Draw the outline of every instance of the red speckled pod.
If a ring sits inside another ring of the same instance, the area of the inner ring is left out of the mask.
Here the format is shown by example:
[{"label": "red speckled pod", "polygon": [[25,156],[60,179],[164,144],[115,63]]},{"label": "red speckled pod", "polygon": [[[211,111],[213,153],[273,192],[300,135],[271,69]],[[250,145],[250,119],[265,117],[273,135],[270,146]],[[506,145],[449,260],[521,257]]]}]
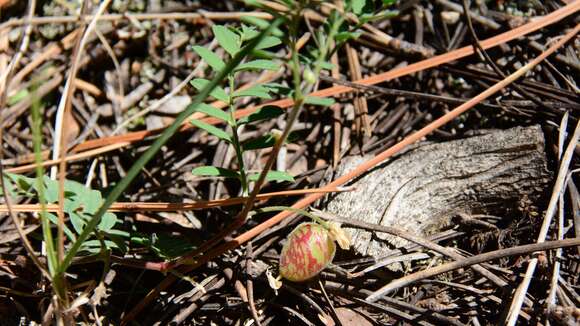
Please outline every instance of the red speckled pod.
[{"label": "red speckled pod", "polygon": [[321,225],[314,223],[304,223],[297,226],[289,235],[281,253],[280,260],[280,275],[288,280],[296,282],[304,281],[315,276],[325,268],[332,260],[334,256],[336,248],[334,241],[330,236],[329,231]]}]

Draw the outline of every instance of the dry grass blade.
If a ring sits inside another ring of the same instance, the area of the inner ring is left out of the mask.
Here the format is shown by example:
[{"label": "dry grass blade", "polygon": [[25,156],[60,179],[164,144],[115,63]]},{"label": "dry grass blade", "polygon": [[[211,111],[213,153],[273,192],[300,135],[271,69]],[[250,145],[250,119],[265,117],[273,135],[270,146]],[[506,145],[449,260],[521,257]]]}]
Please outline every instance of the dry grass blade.
[{"label": "dry grass blade", "polygon": [[[561,278],[560,273],[562,258],[562,249],[557,249],[550,285],[550,289],[548,293],[547,300],[548,305],[551,306],[556,304],[556,294],[558,287],[558,280]],[[564,153],[564,144],[566,139],[569,115],[567,111],[563,117],[560,124],[558,142],[558,158],[561,160]],[[558,209],[558,223],[557,240],[561,240],[564,239],[564,189],[563,189],[559,196]],[[566,185],[569,181],[568,179],[565,183]]]},{"label": "dry grass blade", "polygon": [[[60,164],[61,160],[64,160],[68,162],[71,162],[89,158],[98,155],[119,149],[125,147],[130,143],[124,142],[113,144],[108,145],[98,148],[75,154],[67,156],[61,159],[53,160],[49,160],[43,161],[42,166],[45,167]],[[31,171],[35,169],[36,164],[27,164],[21,166],[5,169],[6,172],[15,173],[22,173]]]},{"label": "dry grass blade", "polygon": [[[118,202],[113,204],[108,211],[115,212],[157,212],[180,211],[185,211],[221,207],[242,204],[247,200],[247,197],[236,197],[232,198],[204,201],[199,201],[191,203],[150,202]],[[300,195],[316,193],[329,193],[350,191],[354,188],[344,187],[322,187],[324,188],[310,189],[292,190],[275,192],[258,194],[256,200],[265,200],[276,197],[296,196]],[[42,206],[38,204],[21,204],[19,205],[11,205],[13,212],[39,212]],[[49,204],[45,206],[47,211],[55,213],[58,209],[58,205],[54,204]],[[0,212],[8,211],[8,205],[0,204]]]}]

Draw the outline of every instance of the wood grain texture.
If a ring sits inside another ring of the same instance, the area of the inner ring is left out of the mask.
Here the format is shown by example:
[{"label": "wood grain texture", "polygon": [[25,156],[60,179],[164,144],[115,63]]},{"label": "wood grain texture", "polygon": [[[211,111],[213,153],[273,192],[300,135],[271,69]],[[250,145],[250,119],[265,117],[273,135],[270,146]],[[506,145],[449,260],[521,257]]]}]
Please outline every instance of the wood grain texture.
[{"label": "wood grain texture", "polygon": [[[356,180],[353,184],[357,190],[333,195],[321,204],[325,211],[346,217],[403,229],[418,235],[427,235],[449,226],[451,218],[458,213],[475,214],[495,214],[508,217],[517,207],[521,197],[537,198],[550,180],[544,148],[544,136],[539,126],[530,126],[500,131],[496,130],[462,139],[439,143],[423,143],[390,160]],[[382,234],[375,234],[366,231],[350,229],[354,248],[359,254],[379,256],[389,248],[405,244],[405,240]],[[350,157],[343,160],[336,170],[333,179],[346,173],[368,158],[364,157]]]}]

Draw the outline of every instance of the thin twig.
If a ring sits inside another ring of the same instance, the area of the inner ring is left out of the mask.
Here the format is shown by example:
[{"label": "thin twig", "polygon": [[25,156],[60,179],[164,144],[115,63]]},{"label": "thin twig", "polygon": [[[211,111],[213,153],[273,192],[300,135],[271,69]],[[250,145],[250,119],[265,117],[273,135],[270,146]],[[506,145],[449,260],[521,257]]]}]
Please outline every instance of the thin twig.
[{"label": "thin twig", "polygon": [[254,257],[253,250],[253,246],[251,240],[246,247],[246,271],[247,277],[246,284],[248,300],[249,307],[252,317],[257,325],[260,326],[262,325],[256,308],[255,303],[253,291],[253,283],[251,275],[251,270],[253,255]]},{"label": "thin twig", "polygon": [[481,263],[506,257],[523,255],[539,251],[545,251],[559,248],[576,246],[580,245],[580,238],[571,238],[571,239],[552,241],[525,245],[502,249],[473,256],[464,259],[460,261],[456,261],[448,263],[410,274],[391,282],[367,297],[365,301],[373,302],[378,300],[385,295],[395,290],[414,283],[418,281],[451,271]]},{"label": "thin twig", "polygon": [[[359,128],[355,131],[358,133],[362,144],[362,137],[364,136],[371,137],[372,132],[368,115],[368,106],[366,97],[358,92],[355,92],[354,97],[355,119],[355,125]],[[356,49],[352,47],[347,43],[344,49],[346,53],[350,75],[353,82],[362,79],[362,74],[359,57]]]},{"label": "thin twig", "polygon": [[321,280],[319,278],[318,282],[320,290],[322,293],[324,298],[328,305],[329,305],[332,317],[336,325],[343,326],[343,325],[332,302],[332,301],[328,295]]},{"label": "thin twig", "polygon": [[[120,143],[115,143],[83,152],[71,155],[55,160],[47,160],[43,161],[41,165],[44,167],[51,166],[59,164],[63,159],[67,162],[72,162],[90,158],[91,157],[126,147],[130,143],[124,142],[118,142]],[[6,169],[6,172],[13,173],[21,173],[30,171],[35,170],[36,164],[34,163]]]},{"label": "thin twig", "polygon": [[[189,211],[194,210],[228,206],[242,204],[247,201],[247,197],[235,197],[231,198],[205,201],[198,201],[191,203],[150,202],[119,202],[112,204],[108,211],[113,212],[158,212],[181,211]],[[264,200],[276,197],[281,197],[294,196],[320,192],[324,193],[328,193],[350,191],[355,188],[343,187],[321,187],[323,188],[291,190],[258,194],[256,200]],[[11,205],[12,212],[37,212],[41,210],[40,204],[22,204],[18,205]],[[49,204],[45,206],[47,211],[55,213],[58,209],[58,204]],[[8,205],[4,205],[0,204],[0,212],[8,211]]]},{"label": "thin twig", "polygon": [[[138,13],[132,14],[128,13],[120,14],[112,14],[102,15],[98,20],[105,21],[134,20],[138,21],[149,20],[188,20],[197,21],[205,19],[216,21],[238,20],[244,17],[253,17],[265,19],[273,19],[271,14],[260,12],[205,12],[201,13],[183,12],[175,12],[171,13]],[[94,15],[84,15],[82,16],[56,16],[34,17],[29,21],[32,25],[55,24],[75,23],[80,21],[89,22],[94,19]],[[0,25],[0,30],[3,30],[24,24],[27,21],[24,19],[12,19]]]},{"label": "thin twig", "polygon": [[[577,125],[574,133],[562,159],[557,178],[555,183],[550,201],[538,236],[537,243],[542,243],[546,239],[552,219],[556,211],[558,200],[561,194],[564,189],[567,172],[577,143],[580,136],[580,120]],[[514,295],[506,320],[506,325],[513,326],[517,321],[518,315],[526,295],[530,283],[538,263],[537,258],[532,258],[529,263],[524,278],[518,287]],[[580,24],[578,24],[573,32],[580,30]]]},{"label": "thin twig", "polygon": [[[470,99],[465,99],[445,96],[411,91],[388,88],[372,85],[361,84],[357,82],[349,81],[321,75],[319,79],[339,85],[343,85],[352,88],[370,92],[379,93],[392,96],[398,96],[420,100],[427,100],[459,105],[464,103]],[[494,108],[496,109],[501,108],[497,105],[485,103],[479,104],[483,107]]]},{"label": "thin twig", "polygon": [[107,40],[97,27],[95,29],[95,33],[99,39],[112,61],[116,71],[117,75],[117,80],[119,91],[119,93],[116,99],[112,99],[116,102],[118,109],[120,109],[122,103],[125,95],[125,92],[123,84],[123,79],[121,67],[114,50],[113,49]]}]

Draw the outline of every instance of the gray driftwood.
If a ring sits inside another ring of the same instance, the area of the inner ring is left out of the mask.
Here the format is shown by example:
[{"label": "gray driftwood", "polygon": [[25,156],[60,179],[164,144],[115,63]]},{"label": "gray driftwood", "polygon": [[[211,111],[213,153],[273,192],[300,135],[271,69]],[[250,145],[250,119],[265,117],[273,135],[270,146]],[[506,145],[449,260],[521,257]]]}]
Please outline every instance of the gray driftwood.
[{"label": "gray driftwood", "polygon": [[[326,211],[345,217],[383,225],[398,227],[419,235],[427,235],[449,226],[451,217],[459,213],[470,214],[495,214],[507,217],[517,206],[522,197],[537,198],[549,181],[543,135],[539,125],[499,131],[492,131],[467,138],[440,143],[424,143],[384,163],[352,183],[356,187],[355,191],[335,194],[322,204]],[[356,229],[351,229],[354,250],[361,254],[379,256],[390,247],[406,244],[404,240],[383,234],[376,234]],[[345,159],[337,169],[333,179],[353,169],[369,157],[350,157]]]}]

